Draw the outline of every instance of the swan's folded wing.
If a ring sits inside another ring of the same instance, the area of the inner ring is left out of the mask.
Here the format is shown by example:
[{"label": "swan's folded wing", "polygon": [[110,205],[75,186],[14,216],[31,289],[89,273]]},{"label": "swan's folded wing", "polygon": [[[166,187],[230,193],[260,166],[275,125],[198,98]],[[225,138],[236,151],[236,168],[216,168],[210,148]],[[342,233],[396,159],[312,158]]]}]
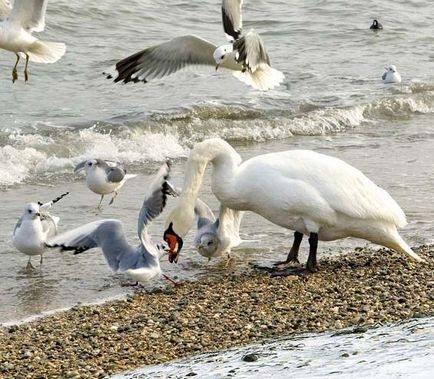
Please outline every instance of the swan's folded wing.
[{"label": "swan's folded wing", "polygon": [[229,41],[233,41],[238,39],[241,35],[242,27],[242,6],[243,0],[222,0],[222,16],[223,28],[226,35]]},{"label": "swan's folded wing", "polygon": [[253,72],[260,66],[264,64],[270,65],[270,60],[262,40],[258,34],[255,31],[251,30],[244,36],[234,42],[233,46],[234,50],[238,51],[237,61],[252,72]]},{"label": "swan's folded wing", "polygon": [[9,20],[22,26],[22,27],[30,32],[40,32],[44,30],[45,26],[45,16],[48,0],[15,0],[14,4],[13,9],[10,15]]},{"label": "swan's folded wing", "polygon": [[138,235],[143,245],[148,251],[152,251],[155,247],[150,238],[147,232],[147,226],[157,217],[158,217],[163,210],[167,202],[167,195],[173,195],[174,188],[168,182],[170,170],[170,166],[167,161],[158,171],[149,187],[148,193],[145,197],[138,219]]},{"label": "swan's folded wing", "polygon": [[117,271],[119,264],[119,259],[120,255],[131,250],[131,246],[127,242],[124,235],[122,223],[120,221],[112,219],[100,220],[89,223],[64,233],[58,235],[52,238],[46,243],[48,247],[59,247],[63,250],[73,250],[75,255],[97,247],[102,249],[104,255],[109,265],[113,271]]},{"label": "swan's folded wing", "polygon": [[[216,48],[214,44],[195,36],[188,35],[175,38],[167,42],[146,49],[136,53],[118,62],[116,65],[117,76],[114,78],[114,82],[147,82],[153,79],[161,78],[169,75],[189,65],[215,65],[213,54]],[[112,75],[108,75],[107,78],[112,80]]]}]

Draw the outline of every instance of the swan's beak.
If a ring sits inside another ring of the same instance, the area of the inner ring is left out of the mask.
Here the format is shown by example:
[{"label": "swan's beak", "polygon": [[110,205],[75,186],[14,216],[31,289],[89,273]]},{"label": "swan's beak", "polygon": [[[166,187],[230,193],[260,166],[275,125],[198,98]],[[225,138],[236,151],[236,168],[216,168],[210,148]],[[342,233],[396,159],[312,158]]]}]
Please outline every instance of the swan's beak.
[{"label": "swan's beak", "polygon": [[177,263],[180,251],[181,251],[183,245],[183,241],[182,238],[177,235],[173,230],[171,226],[173,224],[171,224],[168,229],[164,232],[164,237],[163,237],[168,247],[168,258],[170,263],[174,263],[173,262]]}]

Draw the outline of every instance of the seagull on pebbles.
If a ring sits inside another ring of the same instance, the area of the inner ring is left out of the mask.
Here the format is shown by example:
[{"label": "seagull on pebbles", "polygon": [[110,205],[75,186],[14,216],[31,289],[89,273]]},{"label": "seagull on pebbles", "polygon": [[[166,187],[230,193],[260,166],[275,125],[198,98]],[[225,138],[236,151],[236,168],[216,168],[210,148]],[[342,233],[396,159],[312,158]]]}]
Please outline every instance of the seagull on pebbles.
[{"label": "seagull on pebbles", "polygon": [[125,183],[128,180],[137,176],[132,174],[127,174],[124,168],[112,162],[106,161],[99,159],[89,159],[78,164],[75,168],[74,173],[78,173],[85,169],[86,177],[86,183],[88,188],[95,193],[101,195],[100,201],[96,209],[101,209],[101,205],[104,195],[114,193],[114,195],[110,201],[109,206],[113,203],[119,191]]},{"label": "seagull on pebbles", "polygon": [[145,197],[138,219],[138,234],[140,241],[139,246],[133,246],[128,243],[125,236],[122,223],[115,219],[108,219],[95,221],[59,235],[50,240],[49,247],[59,247],[63,250],[73,250],[75,255],[82,253],[90,249],[97,248],[101,249],[109,267],[115,272],[125,273],[130,278],[136,282],[134,285],[150,281],[154,277],[161,276],[172,283],[177,284],[161,272],[159,261],[162,251],[150,238],[147,231],[148,227],[154,218],[158,217],[165,207],[168,195],[176,196],[176,192],[168,181],[170,168],[167,162],[159,170],[150,186],[148,193]]},{"label": "seagull on pebbles", "polygon": [[17,67],[21,57],[26,59],[24,74],[26,83],[29,77],[28,70],[29,61],[40,63],[53,63],[60,59],[64,54],[66,50],[66,45],[62,43],[42,41],[31,35],[34,32],[42,32],[45,27],[45,16],[48,0],[15,0],[12,9],[8,0],[0,0],[0,48],[10,51],[15,53],[17,59],[12,71],[12,83],[18,79]]},{"label": "seagull on pebbles", "polygon": [[106,74],[108,79],[114,78],[114,82],[133,83],[149,81],[167,76],[189,65],[208,65],[217,68],[224,68],[232,71],[233,75],[246,84],[260,90],[269,90],[279,85],[284,79],[283,73],[271,67],[270,60],[262,39],[253,29],[244,34],[242,32],[242,15],[241,11],[243,0],[222,0],[222,18],[224,31],[230,43],[218,47],[212,43],[193,35],[188,35],[177,37],[167,42],[147,48],[132,55],[116,63],[116,74]]}]

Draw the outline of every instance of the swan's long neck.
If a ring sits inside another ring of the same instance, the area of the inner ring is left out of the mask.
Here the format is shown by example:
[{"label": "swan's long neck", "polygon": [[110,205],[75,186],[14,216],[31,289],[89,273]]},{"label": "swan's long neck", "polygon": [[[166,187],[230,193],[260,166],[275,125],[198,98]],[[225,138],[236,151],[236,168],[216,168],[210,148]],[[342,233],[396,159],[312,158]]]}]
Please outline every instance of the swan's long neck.
[{"label": "swan's long neck", "polygon": [[[182,215],[180,218],[185,220],[185,227],[188,231],[192,225],[194,218],[194,208],[203,180],[205,170],[209,162],[213,162],[214,172],[214,176],[224,177],[225,181],[229,181],[233,174],[233,169],[241,163],[241,158],[231,146],[223,140],[217,138],[215,139],[209,139],[197,144],[191,152],[188,160],[187,165],[183,189],[178,205],[178,210]],[[185,231],[181,230],[182,235]]]}]

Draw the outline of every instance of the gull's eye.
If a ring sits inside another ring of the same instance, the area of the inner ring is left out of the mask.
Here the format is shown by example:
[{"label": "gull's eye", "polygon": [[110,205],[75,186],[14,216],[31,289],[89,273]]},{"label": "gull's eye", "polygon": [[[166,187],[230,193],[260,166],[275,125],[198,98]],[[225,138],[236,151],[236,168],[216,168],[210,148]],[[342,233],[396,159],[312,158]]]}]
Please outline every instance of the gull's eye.
[{"label": "gull's eye", "polygon": [[224,59],[225,55],[223,55],[222,54],[221,59]]},{"label": "gull's eye", "polygon": [[209,246],[213,244],[212,243],[214,242],[210,241],[206,244]]},{"label": "gull's eye", "polygon": [[29,208],[28,213],[31,214],[32,212],[31,208],[30,210]]}]

